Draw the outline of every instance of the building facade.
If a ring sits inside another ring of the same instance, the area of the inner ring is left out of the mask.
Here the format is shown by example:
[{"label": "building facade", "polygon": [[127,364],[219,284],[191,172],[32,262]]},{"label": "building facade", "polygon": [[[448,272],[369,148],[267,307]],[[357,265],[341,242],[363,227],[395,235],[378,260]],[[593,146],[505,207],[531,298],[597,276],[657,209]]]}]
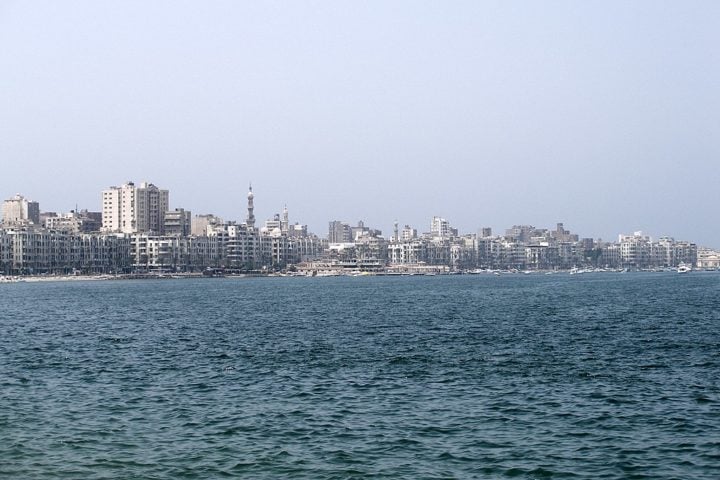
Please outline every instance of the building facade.
[{"label": "building facade", "polygon": [[40,212],[38,202],[31,201],[19,194],[13,197],[4,201],[2,207],[2,223],[7,226],[25,224],[31,224],[40,225]]},{"label": "building facade", "polygon": [[164,222],[165,214],[169,209],[169,191],[159,188],[151,183],[144,182],[137,186],[132,182],[128,182],[119,187],[114,186],[102,192],[102,229],[106,232],[128,233],[149,232],[160,234],[164,233]]}]

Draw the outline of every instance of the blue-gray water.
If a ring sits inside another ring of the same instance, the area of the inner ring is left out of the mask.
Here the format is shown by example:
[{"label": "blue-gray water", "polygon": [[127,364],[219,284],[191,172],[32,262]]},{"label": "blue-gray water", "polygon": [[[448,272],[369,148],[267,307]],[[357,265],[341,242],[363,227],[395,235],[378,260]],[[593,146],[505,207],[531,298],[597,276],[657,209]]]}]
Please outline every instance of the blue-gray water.
[{"label": "blue-gray water", "polygon": [[720,479],[720,274],[681,275],[666,273],[506,276],[211,279],[176,281],[115,281],[0,285],[0,478],[142,478],[155,479],[244,477],[249,478],[671,478]]}]

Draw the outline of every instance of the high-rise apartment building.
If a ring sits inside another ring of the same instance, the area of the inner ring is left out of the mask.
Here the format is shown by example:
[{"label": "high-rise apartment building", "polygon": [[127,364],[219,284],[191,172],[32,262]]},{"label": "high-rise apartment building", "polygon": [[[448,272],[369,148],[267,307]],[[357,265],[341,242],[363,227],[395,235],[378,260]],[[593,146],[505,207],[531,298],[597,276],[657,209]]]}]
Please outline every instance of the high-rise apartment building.
[{"label": "high-rise apartment building", "polygon": [[328,240],[329,243],[347,243],[352,241],[352,234],[351,227],[346,223],[339,221],[329,221]]},{"label": "high-rise apartment building", "polygon": [[446,238],[450,236],[451,232],[450,223],[445,219],[437,216],[433,216],[431,223],[431,233],[433,237],[440,238]]},{"label": "high-rise apartment building", "polygon": [[165,212],[169,211],[169,191],[160,188],[150,183],[144,182],[138,187],[132,182],[128,182],[119,187],[112,187],[102,192],[102,220],[103,230],[107,232],[119,232],[126,233],[149,232],[160,234],[164,233],[164,220]]},{"label": "high-rise apartment building", "polygon": [[40,224],[40,214],[38,202],[30,201],[25,198],[22,195],[18,194],[12,198],[4,201],[2,209],[2,220],[5,225],[10,225],[22,223],[32,223],[38,225]]}]

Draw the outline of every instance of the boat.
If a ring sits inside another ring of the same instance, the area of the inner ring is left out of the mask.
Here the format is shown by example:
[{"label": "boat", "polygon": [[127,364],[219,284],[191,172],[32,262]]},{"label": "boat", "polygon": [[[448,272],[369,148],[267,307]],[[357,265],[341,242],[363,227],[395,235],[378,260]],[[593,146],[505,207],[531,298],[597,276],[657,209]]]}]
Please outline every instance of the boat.
[{"label": "boat", "polygon": [[682,262],[678,265],[677,270],[677,272],[682,274],[683,273],[688,273],[692,271],[692,267],[688,264]]}]

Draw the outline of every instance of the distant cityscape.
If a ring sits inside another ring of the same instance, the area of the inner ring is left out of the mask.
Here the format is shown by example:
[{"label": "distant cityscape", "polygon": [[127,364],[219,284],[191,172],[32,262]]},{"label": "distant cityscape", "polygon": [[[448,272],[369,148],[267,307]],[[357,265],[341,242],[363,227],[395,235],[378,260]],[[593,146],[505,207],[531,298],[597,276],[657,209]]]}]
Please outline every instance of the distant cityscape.
[{"label": "distant cityscape", "polygon": [[612,242],[584,238],[565,229],[563,222],[550,229],[516,224],[499,235],[485,227],[474,233],[459,233],[446,218],[432,216],[427,233],[412,226],[395,224],[389,237],[360,221],[355,226],[340,220],[330,220],[326,237],[310,233],[306,225],[291,222],[287,207],[257,227],[254,212],[254,194],[251,186],[247,195],[247,211],[244,221],[226,220],[210,213],[194,215],[184,208],[170,209],[169,191],[148,183],[126,183],[103,190],[101,211],[76,210],[65,213],[41,211],[38,203],[17,195],[3,202],[0,229],[0,273],[6,275],[69,274],[135,274],[202,273],[208,275],[280,272],[297,275],[478,273],[484,271],[531,271],[645,269],[656,270],[688,265],[698,269],[720,269],[720,252],[698,246],[690,241],[661,237],[655,240],[641,232],[620,235]]}]

